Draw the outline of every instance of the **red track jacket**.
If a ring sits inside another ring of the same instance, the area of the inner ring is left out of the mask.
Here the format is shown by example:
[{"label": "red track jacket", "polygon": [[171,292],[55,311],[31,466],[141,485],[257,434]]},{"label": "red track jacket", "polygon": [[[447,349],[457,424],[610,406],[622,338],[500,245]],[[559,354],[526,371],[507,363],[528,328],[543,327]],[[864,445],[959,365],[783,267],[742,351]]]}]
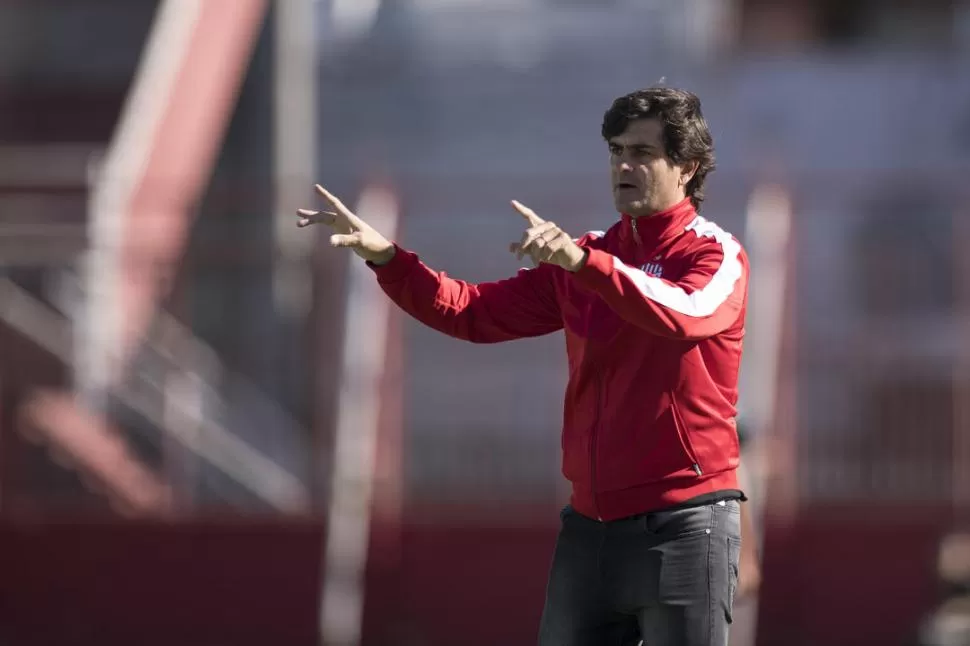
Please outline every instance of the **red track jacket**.
[{"label": "red track jacket", "polygon": [[475,285],[450,278],[425,266],[415,254],[399,248],[389,264],[373,268],[384,291],[406,312],[423,323],[450,336],[478,343],[490,343],[565,331],[569,368],[562,435],[563,473],[572,483],[572,507],[592,519],[611,520],[671,506],[698,496],[736,488],[739,447],[734,418],[746,306],[748,262],[737,239],[698,215],[688,200],[651,217],[635,219],[626,215],[606,232],[588,232],[577,243],[589,250],[586,265],[574,274],[548,263],[504,280]]}]

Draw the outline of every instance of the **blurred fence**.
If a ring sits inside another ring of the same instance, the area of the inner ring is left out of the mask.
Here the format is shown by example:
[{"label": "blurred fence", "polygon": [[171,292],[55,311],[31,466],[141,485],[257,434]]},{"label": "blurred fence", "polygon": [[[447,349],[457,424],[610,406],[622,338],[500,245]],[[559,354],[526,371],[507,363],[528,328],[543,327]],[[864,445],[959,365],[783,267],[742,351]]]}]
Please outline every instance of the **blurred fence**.
[{"label": "blurred fence", "polygon": [[[824,198],[807,199],[798,221],[797,279],[792,286],[798,299],[795,335],[798,349],[792,366],[798,376],[798,422],[796,452],[803,498],[816,502],[831,501],[966,504],[966,489],[962,475],[970,466],[963,438],[970,432],[963,409],[966,395],[967,275],[962,252],[969,240],[966,224],[970,199],[954,173],[942,171],[923,173],[893,173],[877,176],[867,190],[847,190],[834,182],[826,182]],[[834,208],[822,204],[839,200],[845,206]]]},{"label": "blurred fence", "polygon": [[[960,179],[968,164],[966,130],[970,98],[966,61],[956,55],[940,66],[933,54],[862,51],[838,55],[814,52],[765,60],[754,54],[717,62],[710,55],[726,48],[735,25],[710,26],[714,3],[694,3],[669,12],[652,2],[639,8],[531,10],[470,7],[429,12],[429,24],[410,24],[394,11],[381,14],[372,37],[355,41],[335,22],[321,21],[320,178],[351,202],[368,178],[383,177],[398,191],[403,210],[402,239],[434,266],[471,281],[503,277],[516,269],[503,247],[517,224],[504,205],[514,196],[575,232],[606,227],[612,219],[597,120],[613,95],[661,78],[701,94],[717,140],[720,168],[712,176],[705,214],[745,240],[748,202],[759,185],[778,184],[790,192],[795,223],[791,374],[797,375],[796,414],[779,433],[794,438],[800,495],[816,500],[859,498],[949,500],[960,494],[966,449],[957,430],[966,426],[966,266],[960,259],[969,201]],[[208,482],[243,507],[264,498],[224,472],[250,468],[189,459],[181,453],[188,439],[159,431],[190,402],[201,428],[211,425],[275,464],[298,500],[323,500],[326,437],[335,412],[306,403],[332,397],[335,356],[319,349],[344,332],[326,321],[342,300],[344,260],[323,248],[317,255],[317,314],[284,325],[270,293],[275,251],[267,161],[270,145],[266,103],[266,42],[259,47],[221,162],[180,265],[148,269],[175,281],[175,290],[121,394],[141,409],[114,400],[111,413],[123,427],[151,427],[153,450],[183,464],[165,472]],[[466,346],[407,323],[404,334],[408,368],[404,375],[407,489],[412,500],[562,501],[557,444],[564,376],[563,346],[555,337],[486,348]],[[74,321],[86,297],[75,276],[86,264],[89,192],[105,143],[104,113],[117,113],[131,61],[107,67],[89,88],[75,77],[71,88],[106,109],[77,114],[60,130],[43,129],[13,105],[24,125],[17,141],[0,145],[0,252],[7,278],[52,309],[50,317],[71,338],[70,365],[85,342]],[[630,44],[638,65],[616,65],[605,49],[573,43],[577,30],[622,28],[629,37],[641,22],[662,34],[689,33],[682,45],[667,37]],[[41,86],[25,91],[38,115],[55,115],[62,87],[79,61],[36,61]],[[515,30],[498,41],[484,37],[513,14],[523,26],[543,25],[542,37],[533,42]],[[146,29],[152,2],[111,18]],[[312,343],[312,352],[280,347],[274,333]],[[110,42],[134,58],[141,44],[132,37]],[[14,370],[4,380],[15,385],[28,373]]]},{"label": "blurred fence", "polygon": [[[795,428],[766,429],[794,440],[799,496],[807,501],[966,502],[967,433],[967,274],[961,251],[968,241],[961,193],[895,188],[895,173],[795,184],[791,191],[794,221],[791,292],[795,297],[789,341],[796,350],[784,368],[797,376]],[[561,503],[564,491],[558,471],[558,438],[565,373],[564,349],[558,336],[495,346],[473,346],[442,337],[409,320],[403,329],[407,366],[404,374],[406,489],[413,503]],[[237,509],[311,511],[315,441],[303,422],[224,358],[170,314],[161,313],[126,379],[105,408],[110,417],[167,474],[185,504],[226,504]],[[610,224],[589,179],[513,177],[488,180],[451,177],[445,190],[414,181],[404,193],[404,240],[435,267],[471,281],[498,278],[514,273],[517,264],[503,249],[516,224],[502,204],[504,195],[524,198],[576,233]],[[77,343],[76,317],[85,296],[61,249],[53,267],[39,254],[21,262],[8,256],[2,316],[10,334],[24,337],[63,362],[63,384],[70,387]],[[722,173],[713,180],[706,214],[745,240],[745,214],[759,176]],[[193,279],[207,285],[210,274],[221,277],[215,288],[241,289],[243,277],[227,277],[213,258],[220,246],[199,252],[210,259],[194,269]],[[30,384],[31,366],[8,366],[4,381],[17,391]],[[38,235],[34,245],[61,248],[63,237]],[[83,235],[69,236],[76,254],[83,248]],[[182,281],[183,296],[195,289]],[[461,214],[444,213],[460,204]]]}]

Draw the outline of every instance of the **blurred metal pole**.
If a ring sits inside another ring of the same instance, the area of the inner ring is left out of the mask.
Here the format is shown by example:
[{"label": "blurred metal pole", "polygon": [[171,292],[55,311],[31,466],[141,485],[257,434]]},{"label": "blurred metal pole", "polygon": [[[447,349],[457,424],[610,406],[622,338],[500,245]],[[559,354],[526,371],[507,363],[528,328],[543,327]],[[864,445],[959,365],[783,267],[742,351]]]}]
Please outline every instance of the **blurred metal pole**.
[{"label": "blurred metal pole", "polygon": [[970,517],[970,257],[965,253],[966,244],[970,237],[970,196],[965,196],[965,203],[957,206],[954,213],[953,226],[954,290],[956,339],[953,392],[954,411],[953,424],[951,475],[953,521],[957,530],[966,530]]},{"label": "blurred metal pole", "polygon": [[198,203],[209,181],[266,14],[268,0],[166,0],[161,3],[102,168],[97,171],[90,208],[91,252],[88,259],[87,294],[90,300],[81,345],[91,351],[78,357],[79,385],[84,391],[98,393],[118,380],[132,354],[141,343],[161,301],[169,292],[172,275],[180,259]]},{"label": "blurred metal pole", "polygon": [[[783,186],[768,184],[757,185],[749,201],[746,226],[746,234],[750,265],[749,302],[746,325],[745,353],[741,376],[741,387],[745,420],[751,427],[756,456],[769,442],[790,440],[782,429],[774,428],[779,418],[778,404],[780,397],[782,347],[784,335],[786,290],[790,287],[788,273],[792,208],[789,192]],[[772,468],[776,465],[755,464],[749,471],[754,482],[764,485],[762,467]],[[764,502],[763,490],[751,493],[760,517]],[[792,477],[792,473],[785,473],[786,478]]]},{"label": "blurred metal pole", "polygon": [[747,418],[758,436],[770,430],[777,394],[778,361],[781,339],[786,271],[786,258],[791,221],[791,204],[787,191],[780,186],[762,185],[755,188],[748,205],[746,228],[750,267],[749,289],[750,299],[746,326],[749,334],[745,341],[745,357],[742,375],[742,385]]},{"label": "blurred metal pole", "polygon": [[[327,520],[321,597],[320,624],[321,643],[330,646],[357,646],[361,640],[365,590],[365,577],[371,537],[371,524],[377,475],[378,445],[388,352],[392,305],[375,280],[372,271],[358,258],[352,257],[348,277],[348,291],[345,312],[344,339],[341,355],[339,393],[333,455],[333,472]],[[392,193],[372,185],[363,192],[357,210],[361,217],[391,239],[397,238],[398,204]]]},{"label": "blurred metal pole", "polygon": [[[128,364],[146,336],[171,285],[187,241],[197,205],[211,176],[265,17],[268,0],[162,0],[158,8],[103,164],[95,170],[89,210],[90,246],[85,268],[87,302],[75,346],[75,390],[83,395],[92,410],[103,410],[108,392],[120,382]],[[182,454],[180,445],[166,446],[166,462]]]},{"label": "blurred metal pole", "polygon": [[274,301],[278,312],[291,318],[304,318],[309,314],[312,298],[312,280],[310,262],[315,236],[297,228],[295,210],[298,205],[312,204],[311,188],[316,174],[317,128],[317,60],[315,0],[278,0],[275,4],[274,128],[275,234],[277,249],[273,280]]},{"label": "blurred metal pole", "polygon": [[121,346],[123,306],[121,302],[124,240],[133,200],[145,183],[157,133],[184,65],[201,12],[200,3],[166,0],[160,3],[114,134],[102,163],[95,162],[88,215],[90,248],[84,264],[86,306],[85,315],[77,325],[78,335],[75,344],[75,389],[98,409],[106,388],[117,375]]}]

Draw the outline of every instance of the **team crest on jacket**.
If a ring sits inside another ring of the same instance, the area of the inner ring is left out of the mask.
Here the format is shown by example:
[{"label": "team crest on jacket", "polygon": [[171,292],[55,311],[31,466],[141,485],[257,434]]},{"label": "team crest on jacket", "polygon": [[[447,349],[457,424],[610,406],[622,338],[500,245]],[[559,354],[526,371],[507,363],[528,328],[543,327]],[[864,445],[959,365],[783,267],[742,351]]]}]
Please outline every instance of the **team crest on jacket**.
[{"label": "team crest on jacket", "polygon": [[659,259],[655,257],[654,261],[649,262],[641,266],[641,270],[649,276],[658,278],[662,277],[663,269],[662,265],[658,262],[655,262]]}]

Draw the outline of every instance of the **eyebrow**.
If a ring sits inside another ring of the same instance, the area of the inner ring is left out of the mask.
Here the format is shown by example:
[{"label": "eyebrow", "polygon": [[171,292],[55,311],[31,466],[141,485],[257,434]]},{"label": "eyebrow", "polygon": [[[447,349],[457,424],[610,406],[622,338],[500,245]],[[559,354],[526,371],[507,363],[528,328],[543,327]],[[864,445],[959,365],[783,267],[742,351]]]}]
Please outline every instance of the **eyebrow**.
[{"label": "eyebrow", "polygon": [[623,144],[612,140],[608,142],[608,147],[631,148],[656,149],[656,145],[651,143],[639,143]]}]

